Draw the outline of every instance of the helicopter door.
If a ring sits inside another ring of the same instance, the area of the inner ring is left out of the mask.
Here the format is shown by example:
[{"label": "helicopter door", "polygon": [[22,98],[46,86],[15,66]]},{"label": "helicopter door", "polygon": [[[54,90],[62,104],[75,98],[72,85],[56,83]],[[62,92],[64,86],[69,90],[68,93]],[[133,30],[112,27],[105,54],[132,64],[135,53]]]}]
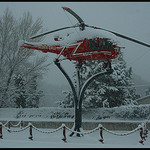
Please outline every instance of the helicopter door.
[{"label": "helicopter door", "polygon": [[89,50],[97,50],[98,48],[98,44],[97,39],[89,39]]}]

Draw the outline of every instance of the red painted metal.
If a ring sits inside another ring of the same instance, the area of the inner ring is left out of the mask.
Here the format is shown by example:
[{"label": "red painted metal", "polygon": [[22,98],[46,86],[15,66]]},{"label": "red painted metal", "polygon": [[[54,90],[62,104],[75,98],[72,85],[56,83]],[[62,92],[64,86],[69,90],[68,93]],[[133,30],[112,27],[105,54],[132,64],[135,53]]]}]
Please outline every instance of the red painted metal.
[{"label": "red painted metal", "polygon": [[63,134],[64,138],[62,139],[65,143],[66,141],[66,127],[64,125],[63,130]]},{"label": "red painted metal", "polygon": [[110,51],[110,49],[102,49],[99,42],[100,39],[105,39],[107,38],[102,38],[96,37],[98,38],[93,38],[96,39],[98,45],[97,49],[94,49],[90,50],[90,45],[89,41],[94,39],[87,39],[79,40],[70,44],[69,46],[65,47],[65,48],[60,45],[46,45],[48,44],[35,45],[30,43],[24,42],[20,47],[28,48],[29,49],[33,49],[41,51],[45,53],[49,52],[52,53],[59,54],[63,55],[66,59],[77,61],[79,62],[89,60],[107,60],[111,61],[113,59],[117,58],[117,57],[119,54],[121,48],[124,48],[119,46],[118,47],[117,43],[113,42],[112,41],[113,47]]},{"label": "red painted metal", "polygon": [[32,129],[32,123],[29,127],[30,136],[29,137],[30,140],[33,140]]},{"label": "red painted metal", "polygon": [[103,137],[103,127],[100,127],[100,135],[101,139],[99,140],[102,144],[104,140]]}]

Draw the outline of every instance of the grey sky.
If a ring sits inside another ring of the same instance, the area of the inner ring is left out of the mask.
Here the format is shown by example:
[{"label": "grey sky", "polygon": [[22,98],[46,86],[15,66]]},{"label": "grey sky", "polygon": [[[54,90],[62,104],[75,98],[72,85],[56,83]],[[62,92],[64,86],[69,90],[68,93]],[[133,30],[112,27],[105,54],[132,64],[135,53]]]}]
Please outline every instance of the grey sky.
[{"label": "grey sky", "polygon": [[[61,7],[64,6],[69,7],[73,10],[84,20],[86,24],[102,27],[131,37],[144,42],[150,44],[150,2],[0,2],[0,14],[2,14],[7,7],[13,12],[14,16],[19,17],[26,11],[28,11],[32,14],[33,18],[42,17],[44,26],[47,30],[51,30],[56,29],[62,27],[69,26],[77,23],[76,19],[71,16],[66,14]],[[126,60],[128,66],[132,67],[134,72],[139,75],[144,79],[150,82],[150,49],[135,43],[129,42],[129,41],[118,38],[121,43],[121,45],[127,47],[123,51],[124,55],[124,59]],[[66,83],[65,79],[61,73],[55,65],[50,65],[49,72],[45,74],[45,80],[51,83],[62,84]],[[66,70],[71,76],[74,69],[74,65],[69,61],[65,61],[67,62],[62,62],[62,64]],[[48,54],[50,57],[50,63],[57,56],[53,54]],[[49,35],[46,37],[50,37],[53,35]]]}]

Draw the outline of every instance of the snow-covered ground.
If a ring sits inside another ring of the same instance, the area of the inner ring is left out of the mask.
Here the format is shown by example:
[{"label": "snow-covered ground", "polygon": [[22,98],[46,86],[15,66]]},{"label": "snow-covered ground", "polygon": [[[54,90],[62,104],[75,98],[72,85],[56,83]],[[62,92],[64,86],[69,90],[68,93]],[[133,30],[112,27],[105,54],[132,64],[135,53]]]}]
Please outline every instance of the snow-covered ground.
[{"label": "snow-covered ground", "polygon": [[[46,121],[61,120],[74,120],[74,108],[68,108],[50,107],[42,107],[38,108],[0,108],[0,120],[29,120],[27,121],[34,120]],[[114,121],[118,120],[123,121],[127,120],[136,121],[142,121],[146,120],[149,116],[150,114],[150,104],[146,104],[148,105],[137,105],[125,106],[110,108],[102,108],[84,109],[82,110],[83,116],[82,114],[83,120],[101,121],[104,120],[114,120]]]},{"label": "snow-covered ground", "polygon": [[[139,131],[136,132],[132,134],[125,136],[121,136],[113,135],[107,132],[103,131],[103,133],[104,143],[99,142],[100,136],[100,131],[98,130],[90,134],[87,134],[83,136],[79,137],[78,138],[75,134],[71,137],[68,135],[72,132],[66,130],[66,134],[67,142],[62,141],[63,135],[63,131],[62,129],[56,132],[52,133],[42,133],[34,129],[33,130],[33,140],[28,139],[29,135],[29,129],[27,129],[21,132],[13,132],[9,133],[7,130],[3,129],[3,139],[0,139],[0,148],[150,148],[150,138],[148,137],[145,142],[144,140],[144,144],[143,146],[140,142],[139,144],[140,136]],[[43,128],[39,130],[46,131],[52,131],[55,129],[43,129]],[[119,133],[125,133],[128,131],[117,131],[118,134]],[[16,127],[15,130],[17,130]],[[115,132],[117,132],[116,131],[112,131]],[[13,129],[15,128],[10,128]]]},{"label": "snow-covered ground", "polygon": [[[103,144],[99,141],[101,137],[100,136],[100,132],[101,131],[97,130],[89,134],[85,134],[84,136],[78,137],[75,135],[71,137],[69,135],[71,132],[68,130],[66,130],[66,134],[67,142],[62,141],[63,135],[63,129],[53,133],[43,133],[38,131],[33,128],[33,140],[27,139],[30,135],[29,128],[20,132],[8,132],[3,126],[2,131],[3,139],[0,139],[0,148],[150,148],[150,141],[149,134],[143,146],[140,142],[141,139],[139,130],[128,135],[122,136],[115,135],[110,133],[103,130],[103,134],[104,142]],[[74,114],[74,109],[49,108],[43,107],[45,108],[34,108],[30,109],[28,108],[24,109],[18,108],[0,108],[0,120],[3,124],[7,121],[17,121],[21,120],[26,121],[63,121],[64,123],[68,121],[74,120],[73,116]],[[114,118],[115,115],[110,118],[101,118],[100,114],[104,114],[109,116],[109,114],[115,110],[107,109],[105,107],[105,111],[98,109],[93,112],[92,110],[86,111],[83,112],[83,120],[87,119],[87,120],[95,122],[100,121],[98,120],[105,121],[103,120],[112,121],[118,121],[117,118]],[[48,131],[48,132],[56,130],[56,129],[37,128],[42,131]],[[115,113],[119,113],[125,114],[122,108],[117,108]],[[117,130],[110,132],[117,133],[127,133],[131,131],[121,131]],[[20,130],[20,128],[15,128],[11,127],[12,130]],[[140,125],[144,120],[138,120]],[[130,114],[132,109],[128,107]],[[92,130],[84,130],[84,132],[90,131]],[[145,107],[145,110],[147,110],[146,108],[149,108],[149,104],[148,107]],[[119,120],[122,121],[129,121],[127,120]],[[131,120],[134,122],[135,120]]]}]

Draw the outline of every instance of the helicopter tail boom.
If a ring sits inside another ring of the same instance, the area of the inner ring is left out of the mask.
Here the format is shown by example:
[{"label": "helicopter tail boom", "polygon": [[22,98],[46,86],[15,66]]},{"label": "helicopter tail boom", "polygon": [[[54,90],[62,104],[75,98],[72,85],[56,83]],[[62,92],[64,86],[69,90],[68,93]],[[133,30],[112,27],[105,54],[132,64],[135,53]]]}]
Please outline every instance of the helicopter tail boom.
[{"label": "helicopter tail boom", "polygon": [[18,49],[23,48],[31,49],[38,50],[39,50],[45,53],[49,52],[53,53],[58,54],[62,51],[60,50],[64,47],[60,47],[59,45],[54,45],[50,46],[52,45],[42,44],[38,44],[40,45],[33,43],[28,42],[21,40],[18,42]]}]

